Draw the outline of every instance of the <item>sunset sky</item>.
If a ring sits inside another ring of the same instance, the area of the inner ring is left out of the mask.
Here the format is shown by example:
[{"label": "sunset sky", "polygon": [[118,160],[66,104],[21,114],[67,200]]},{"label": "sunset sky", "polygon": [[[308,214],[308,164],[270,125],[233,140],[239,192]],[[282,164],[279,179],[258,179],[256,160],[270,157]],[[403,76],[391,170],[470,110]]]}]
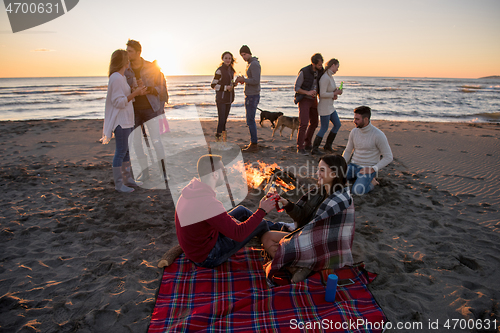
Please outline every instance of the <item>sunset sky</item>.
[{"label": "sunset sky", "polygon": [[0,6],[0,77],[106,76],[111,53],[118,48],[124,48],[128,38],[139,40],[143,47],[143,57],[147,60],[157,59],[165,75],[212,75],[219,64],[222,51],[230,50],[237,57],[236,72],[244,72],[245,64],[238,53],[240,46],[246,44],[261,61],[263,75],[295,75],[300,68],[308,64],[313,53],[320,52],[326,60],[334,57],[340,60],[339,76],[452,77],[471,78],[500,74],[500,0],[464,1],[460,0],[384,1],[294,1],[187,1],[131,0],[113,1],[81,0],[75,8],[57,19],[24,32],[12,33],[3,2]]}]

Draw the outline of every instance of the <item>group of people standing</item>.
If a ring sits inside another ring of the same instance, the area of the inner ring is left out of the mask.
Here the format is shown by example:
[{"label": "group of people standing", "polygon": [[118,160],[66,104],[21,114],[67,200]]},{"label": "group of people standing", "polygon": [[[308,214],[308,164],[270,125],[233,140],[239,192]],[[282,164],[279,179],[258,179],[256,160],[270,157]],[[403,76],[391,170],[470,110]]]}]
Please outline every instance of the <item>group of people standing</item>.
[{"label": "group of people standing", "polygon": [[[321,54],[317,53],[311,57],[311,64],[301,69],[295,83],[295,96],[294,100],[299,109],[299,128],[297,138],[297,152],[304,155],[311,153],[321,155],[319,148],[323,137],[326,133],[331,122],[333,127],[327,137],[324,148],[324,152],[333,153],[332,145],[341,124],[333,103],[344,90],[337,88],[333,75],[339,70],[339,60],[332,58],[323,69],[323,58]],[[257,57],[253,57],[248,45],[243,45],[240,50],[240,55],[248,64],[245,76],[238,76],[234,79],[235,75],[234,64],[235,60],[231,52],[227,51],[222,54],[222,63],[215,73],[211,86],[216,92],[216,102],[218,113],[218,122],[216,134],[216,141],[227,141],[226,123],[235,94],[234,89],[238,83],[244,84],[246,122],[250,132],[250,144],[242,150],[249,152],[255,152],[259,150],[255,117],[257,108],[260,98],[260,85],[261,67]],[[321,127],[312,143],[312,137],[318,125],[318,115],[321,120]]]}]

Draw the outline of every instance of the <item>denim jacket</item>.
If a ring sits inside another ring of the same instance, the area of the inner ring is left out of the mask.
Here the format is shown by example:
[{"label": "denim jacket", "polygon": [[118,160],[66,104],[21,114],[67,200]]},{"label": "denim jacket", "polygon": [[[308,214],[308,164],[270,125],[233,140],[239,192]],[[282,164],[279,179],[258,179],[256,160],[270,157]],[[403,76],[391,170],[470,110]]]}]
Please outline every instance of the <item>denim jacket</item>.
[{"label": "denim jacket", "polygon": [[[155,62],[151,63],[141,58],[143,65],[140,72],[141,78],[144,86],[149,87],[154,87],[158,93],[156,95],[152,94],[147,94],[146,96],[154,111],[159,115],[164,113],[165,102],[168,102],[168,96],[165,79],[163,74],[158,67]],[[125,76],[130,87],[133,88],[133,81],[135,74],[133,70],[129,67],[125,71]],[[161,96],[166,96],[166,98],[162,98]]]}]

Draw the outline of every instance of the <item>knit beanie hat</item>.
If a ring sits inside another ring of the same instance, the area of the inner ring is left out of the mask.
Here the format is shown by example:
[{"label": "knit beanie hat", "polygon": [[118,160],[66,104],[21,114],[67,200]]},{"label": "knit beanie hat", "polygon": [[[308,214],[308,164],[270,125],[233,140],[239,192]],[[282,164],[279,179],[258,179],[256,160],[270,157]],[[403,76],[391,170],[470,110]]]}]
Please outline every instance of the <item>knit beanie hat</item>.
[{"label": "knit beanie hat", "polygon": [[240,49],[239,53],[241,54],[242,53],[247,53],[251,55],[252,54],[248,46],[247,45],[243,45]]}]

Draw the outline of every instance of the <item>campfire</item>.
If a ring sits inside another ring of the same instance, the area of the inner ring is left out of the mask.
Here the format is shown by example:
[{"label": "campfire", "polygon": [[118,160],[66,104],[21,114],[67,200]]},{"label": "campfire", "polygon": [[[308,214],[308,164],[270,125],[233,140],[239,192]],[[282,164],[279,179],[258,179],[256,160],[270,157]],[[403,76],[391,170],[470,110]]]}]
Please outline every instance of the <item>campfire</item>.
[{"label": "campfire", "polygon": [[290,172],[281,170],[276,163],[270,164],[260,161],[252,163],[244,163],[245,171],[248,185],[255,189],[259,188],[264,189],[270,182],[275,181],[279,193],[290,191],[296,188],[297,181],[295,176]]}]

